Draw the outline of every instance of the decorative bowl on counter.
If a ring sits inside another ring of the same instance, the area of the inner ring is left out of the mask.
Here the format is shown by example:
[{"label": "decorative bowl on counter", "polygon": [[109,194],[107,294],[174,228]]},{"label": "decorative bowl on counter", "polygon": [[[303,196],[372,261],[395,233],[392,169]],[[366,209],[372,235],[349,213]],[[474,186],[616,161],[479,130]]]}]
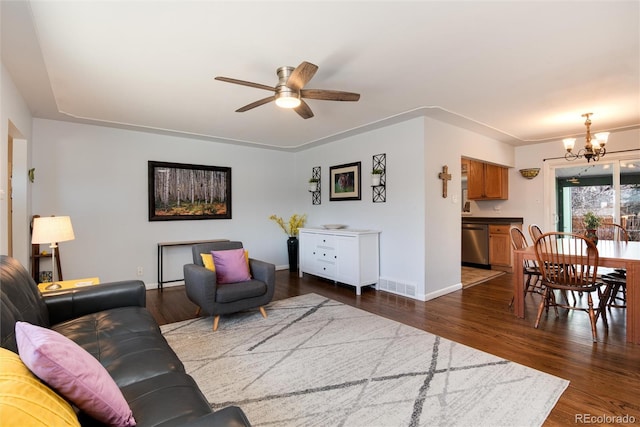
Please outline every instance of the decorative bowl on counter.
[{"label": "decorative bowl on counter", "polygon": [[519,171],[522,176],[527,179],[532,179],[536,177],[539,174],[540,168],[528,168],[526,169],[520,169]]},{"label": "decorative bowl on counter", "polygon": [[347,225],[341,224],[326,224],[321,226],[325,229],[342,229],[347,227]]}]

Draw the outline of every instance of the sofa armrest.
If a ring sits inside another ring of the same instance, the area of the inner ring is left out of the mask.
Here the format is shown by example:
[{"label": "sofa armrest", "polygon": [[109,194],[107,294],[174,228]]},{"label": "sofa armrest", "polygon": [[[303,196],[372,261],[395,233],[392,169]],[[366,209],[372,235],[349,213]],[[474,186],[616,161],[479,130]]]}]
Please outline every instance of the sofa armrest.
[{"label": "sofa armrest", "polygon": [[268,287],[275,287],[275,265],[270,263],[255,259],[250,258],[249,261],[250,271],[253,278],[262,281],[267,284]]},{"label": "sofa armrest", "polygon": [[194,264],[186,264],[183,268],[185,286],[185,290],[188,298],[194,303],[200,307],[206,315],[211,315],[211,307],[215,304],[216,300],[217,284],[216,273],[201,266]]},{"label": "sofa armrest", "polygon": [[55,324],[84,315],[114,308],[130,306],[146,307],[146,289],[144,283],[138,280],[123,281],[107,283],[57,292],[46,293],[43,298],[49,312],[50,323]]},{"label": "sofa armrest", "polygon": [[231,406],[206,415],[183,425],[185,427],[208,427],[212,426],[229,427],[252,427],[243,411],[238,406]]}]

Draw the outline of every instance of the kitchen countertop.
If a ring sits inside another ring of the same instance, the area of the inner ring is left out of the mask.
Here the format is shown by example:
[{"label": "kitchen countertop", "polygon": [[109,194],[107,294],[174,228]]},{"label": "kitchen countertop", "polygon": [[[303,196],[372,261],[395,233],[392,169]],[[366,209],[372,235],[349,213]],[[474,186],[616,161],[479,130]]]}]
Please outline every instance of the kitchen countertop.
[{"label": "kitchen countertop", "polygon": [[482,217],[466,216],[462,216],[462,223],[471,223],[494,224],[514,224],[512,223],[523,224],[523,217]]}]

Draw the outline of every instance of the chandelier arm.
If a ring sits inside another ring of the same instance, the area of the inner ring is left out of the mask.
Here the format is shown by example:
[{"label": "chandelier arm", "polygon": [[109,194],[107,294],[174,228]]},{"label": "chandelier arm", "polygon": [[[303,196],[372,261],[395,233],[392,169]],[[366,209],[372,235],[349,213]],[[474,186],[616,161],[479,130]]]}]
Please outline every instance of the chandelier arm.
[{"label": "chandelier arm", "polygon": [[572,152],[566,152],[565,156],[564,156],[567,161],[573,161],[579,158],[580,157]]}]

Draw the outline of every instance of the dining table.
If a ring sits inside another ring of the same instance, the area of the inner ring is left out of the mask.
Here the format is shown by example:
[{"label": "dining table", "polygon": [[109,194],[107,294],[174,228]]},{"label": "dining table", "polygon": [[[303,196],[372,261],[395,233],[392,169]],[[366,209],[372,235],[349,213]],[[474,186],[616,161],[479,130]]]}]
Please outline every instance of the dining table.
[{"label": "dining table", "polygon": [[[626,341],[631,343],[640,344],[640,241],[627,241],[599,240],[597,246],[599,257],[599,267],[618,268],[626,268]],[[524,299],[524,260],[536,260],[534,245],[523,249],[514,250],[514,314],[520,318],[525,318]]]}]

